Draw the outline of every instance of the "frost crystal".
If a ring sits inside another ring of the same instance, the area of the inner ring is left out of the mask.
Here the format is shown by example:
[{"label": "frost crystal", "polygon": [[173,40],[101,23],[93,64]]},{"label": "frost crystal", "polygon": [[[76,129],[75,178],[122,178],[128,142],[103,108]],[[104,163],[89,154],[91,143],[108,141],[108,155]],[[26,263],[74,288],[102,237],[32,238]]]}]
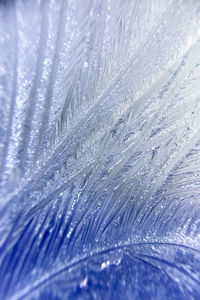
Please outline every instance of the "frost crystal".
[{"label": "frost crystal", "polygon": [[37,1],[13,0],[0,2],[0,208],[0,299],[162,299],[200,299],[200,119],[200,2],[193,0],[172,1],[166,0],[107,0],[61,0]]}]

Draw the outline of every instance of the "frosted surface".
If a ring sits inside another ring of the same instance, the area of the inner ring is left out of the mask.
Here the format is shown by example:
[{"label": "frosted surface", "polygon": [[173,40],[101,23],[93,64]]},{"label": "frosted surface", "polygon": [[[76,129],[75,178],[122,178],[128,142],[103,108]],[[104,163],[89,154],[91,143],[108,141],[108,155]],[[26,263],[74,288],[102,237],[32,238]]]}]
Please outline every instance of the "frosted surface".
[{"label": "frosted surface", "polygon": [[200,299],[200,2],[189,0],[178,1],[160,0],[94,0],[64,0],[38,1],[37,0],[0,1],[0,299],[123,299]]}]

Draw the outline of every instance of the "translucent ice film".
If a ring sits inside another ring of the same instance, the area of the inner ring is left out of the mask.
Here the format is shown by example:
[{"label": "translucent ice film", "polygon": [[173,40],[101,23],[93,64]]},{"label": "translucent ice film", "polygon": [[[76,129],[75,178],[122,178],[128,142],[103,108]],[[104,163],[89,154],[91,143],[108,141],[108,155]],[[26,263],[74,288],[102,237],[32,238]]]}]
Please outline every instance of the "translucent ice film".
[{"label": "translucent ice film", "polygon": [[111,300],[165,300],[200,299],[200,1],[195,0],[1,0],[0,5],[0,299],[61,300]]}]

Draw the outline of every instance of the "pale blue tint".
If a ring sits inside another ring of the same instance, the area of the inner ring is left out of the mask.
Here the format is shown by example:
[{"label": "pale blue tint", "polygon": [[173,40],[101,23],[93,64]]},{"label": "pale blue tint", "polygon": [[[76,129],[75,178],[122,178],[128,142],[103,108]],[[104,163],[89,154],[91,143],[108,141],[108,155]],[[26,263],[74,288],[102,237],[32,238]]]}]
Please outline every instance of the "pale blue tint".
[{"label": "pale blue tint", "polygon": [[157,0],[26,0],[7,1],[0,1],[0,255],[0,299],[62,300],[69,299],[125,300],[162,299],[200,299],[200,1],[185,0],[181,1]]}]

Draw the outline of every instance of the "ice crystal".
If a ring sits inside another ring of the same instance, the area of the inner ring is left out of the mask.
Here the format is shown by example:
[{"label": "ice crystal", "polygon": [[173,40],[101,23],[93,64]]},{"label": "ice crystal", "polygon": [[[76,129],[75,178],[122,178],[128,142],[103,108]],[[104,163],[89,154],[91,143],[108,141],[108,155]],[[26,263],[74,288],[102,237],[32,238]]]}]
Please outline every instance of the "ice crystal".
[{"label": "ice crystal", "polygon": [[68,0],[27,0],[0,1],[0,217],[0,299],[195,299],[200,299],[200,134],[200,2],[193,0],[172,1],[166,0]]}]

